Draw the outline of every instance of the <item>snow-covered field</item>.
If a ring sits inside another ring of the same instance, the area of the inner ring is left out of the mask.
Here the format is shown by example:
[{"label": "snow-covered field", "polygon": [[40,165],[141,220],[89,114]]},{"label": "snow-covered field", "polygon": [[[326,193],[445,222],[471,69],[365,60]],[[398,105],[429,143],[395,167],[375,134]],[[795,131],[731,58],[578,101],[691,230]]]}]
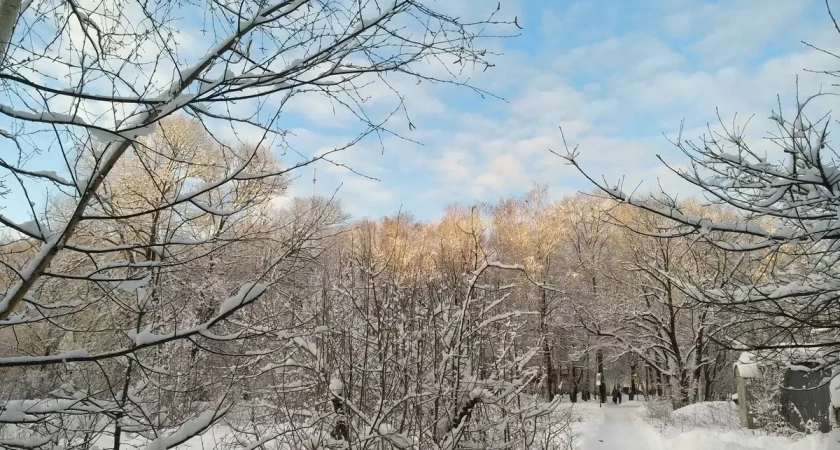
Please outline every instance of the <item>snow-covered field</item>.
[{"label": "snow-covered field", "polygon": [[585,420],[578,423],[581,450],[795,450],[840,450],[840,430],[827,435],[813,435],[797,440],[780,436],[770,436],[758,430],[744,430],[737,427],[737,414],[733,404],[725,402],[709,402],[687,406],[672,413],[673,422],[669,424],[647,419],[644,402],[626,402],[620,405],[606,404],[600,408],[594,403],[579,404],[575,407]]},{"label": "snow-covered field", "polygon": [[[647,409],[655,404],[642,402],[625,402],[621,405],[605,404],[600,407],[597,402],[571,404],[567,401],[561,404],[556,414],[558,418],[566,416],[571,407],[575,420],[573,427],[576,437],[576,449],[585,450],[830,450],[840,450],[840,429],[826,435],[819,434],[797,439],[773,435],[757,430],[746,430],[739,428],[735,406],[730,402],[708,402],[691,405],[672,412],[665,417],[658,413],[650,414]],[[181,450],[207,450],[246,449],[255,447],[255,442],[238,441],[228,426],[219,424],[209,428],[203,433],[175,447]],[[168,444],[137,438],[129,438],[124,441],[125,448],[152,450],[161,450],[169,448]],[[108,438],[100,438],[94,444],[94,448],[112,448],[113,442]]]}]

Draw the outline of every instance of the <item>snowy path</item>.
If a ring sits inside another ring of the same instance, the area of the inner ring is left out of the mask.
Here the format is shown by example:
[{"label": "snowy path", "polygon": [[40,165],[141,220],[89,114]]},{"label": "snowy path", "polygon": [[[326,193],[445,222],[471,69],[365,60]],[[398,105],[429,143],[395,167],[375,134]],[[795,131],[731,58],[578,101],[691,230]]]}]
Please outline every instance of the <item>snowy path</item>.
[{"label": "snowy path", "polygon": [[632,449],[644,450],[657,448],[658,443],[647,442],[650,435],[646,433],[648,426],[640,416],[642,407],[638,404],[630,404],[614,405],[609,403],[600,408],[603,413],[603,421],[595,431],[584,438],[582,445],[582,450],[605,450]]},{"label": "snowy path", "polygon": [[[629,402],[621,405],[605,404],[600,408],[594,403],[581,403],[578,407],[584,418],[579,429],[581,433],[579,442],[581,450],[840,450],[840,431],[827,435],[813,435],[798,441],[779,436],[769,436],[756,430],[742,430],[736,426],[731,428],[709,427],[657,427],[645,420],[643,403]],[[703,409],[696,408],[695,413]],[[713,410],[717,415],[721,412]]]}]

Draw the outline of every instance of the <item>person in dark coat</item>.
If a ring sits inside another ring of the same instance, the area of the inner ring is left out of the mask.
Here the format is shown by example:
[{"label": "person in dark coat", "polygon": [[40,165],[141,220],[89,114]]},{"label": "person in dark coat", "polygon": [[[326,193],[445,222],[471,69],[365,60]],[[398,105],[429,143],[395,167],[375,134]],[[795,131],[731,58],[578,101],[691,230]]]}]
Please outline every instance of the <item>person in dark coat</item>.
[{"label": "person in dark coat", "polygon": [[618,388],[616,387],[614,387],[612,391],[612,399],[614,404],[617,404],[618,402]]}]

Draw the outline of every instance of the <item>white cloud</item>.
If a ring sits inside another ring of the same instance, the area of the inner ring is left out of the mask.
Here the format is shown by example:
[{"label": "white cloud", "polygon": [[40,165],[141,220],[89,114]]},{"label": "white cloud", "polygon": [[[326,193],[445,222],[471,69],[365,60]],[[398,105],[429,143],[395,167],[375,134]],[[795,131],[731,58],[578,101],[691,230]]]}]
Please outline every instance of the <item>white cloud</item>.
[{"label": "white cloud", "polygon": [[[399,75],[386,77],[391,87],[379,82],[361,88],[365,108],[375,117],[384,117],[404,99],[416,129],[409,132],[404,116],[394,116],[391,128],[423,143],[422,147],[384,135],[384,155],[374,137],[331,157],[334,161],[384,181],[376,182],[356,175],[341,166],[318,164],[318,191],[325,195],[342,185],[338,195],[354,216],[374,215],[423,206],[436,209],[452,201],[493,201],[498,195],[525,191],[535,181],[550,184],[556,194],[589,189],[589,184],[550,149],[563,153],[560,126],[571,146],[579,145],[583,167],[613,183],[625,177],[627,187],[644,181],[645,190],[661,186],[687,196],[698,193],[657,161],[656,154],[678,166],[686,160],[660,133],[672,135],[686,118],[686,137],[693,138],[705,131],[705,123],[715,121],[717,107],[727,123],[736,112],[744,119],[755,113],[749,140],[760,147],[768,144],[761,139],[771,125],[766,119],[779,93],[784,101],[793,102],[796,75],[804,92],[815,91],[826,77],[805,73],[802,69],[835,70],[836,59],[796,43],[803,39],[828,48],[836,47],[837,33],[824,21],[820,25],[807,18],[825,7],[815,0],[738,1],[705,3],[687,0],[649,0],[643,4],[658,11],[631,30],[641,11],[623,17],[628,5],[607,9],[608,1],[576,2],[564,10],[544,11],[541,16],[523,16],[523,3],[516,2],[508,12],[520,14],[521,23],[537,28],[540,20],[547,43],[531,42],[494,59],[498,66],[486,72],[463,74],[480,87],[505,96],[509,103],[491,99],[480,100],[461,91]],[[290,102],[282,125],[295,127],[288,141],[305,156],[319,154],[346,143],[358,128],[357,118],[322,97],[307,94]],[[466,15],[470,2],[443,2],[443,6],[455,16]],[[294,186],[300,193],[311,190],[311,172],[305,172]],[[425,65],[427,73],[445,75],[446,64]],[[301,158],[291,152],[282,158],[289,164]],[[565,41],[578,43],[573,47],[561,47]],[[184,47],[197,45],[186,38]],[[247,102],[236,107],[247,111]]]},{"label": "white cloud", "polygon": [[[792,102],[797,74],[804,92],[819,88],[818,77],[804,73],[803,68],[829,68],[837,61],[801,45],[755,66],[739,54],[755,52],[780,39],[799,39],[795,31],[785,32],[788,22],[777,10],[767,22],[769,29],[756,34],[754,26],[733,27],[729,19],[685,31],[696,36],[692,52],[701,59],[691,61],[658,38],[637,32],[592,43],[570,50],[557,58],[551,70],[538,68],[539,60],[524,66],[519,53],[512,60],[515,78],[501,71],[494,72],[496,86],[510,87],[510,77],[521,85],[500,114],[464,113],[459,116],[455,133],[429,133],[426,146],[443,150],[431,168],[446,185],[429,187],[431,197],[442,199],[457,196],[464,201],[492,200],[500,193],[525,191],[532,181],[550,183],[557,192],[569,192],[575,186],[588,190],[587,183],[559,157],[548,152],[548,148],[563,152],[558,128],[562,125],[569,143],[581,147],[580,161],[591,173],[612,183],[623,179],[628,187],[643,182],[642,192],[663,189],[685,196],[700,193],[659,162],[657,154],[677,169],[686,159],[661,133],[673,137],[684,117],[688,128],[684,137],[693,138],[706,131],[704,124],[715,121],[717,107],[728,124],[736,112],[742,121],[755,113],[749,140],[760,148],[768,143],[761,139],[772,125],[766,118],[775,104],[777,93]],[[748,17],[757,5],[744,2],[734,5],[714,4],[702,13],[714,16]],[[717,40],[744,40],[728,57],[704,54],[705,48],[715,48]],[[826,43],[834,30],[808,33],[809,38]],[[565,78],[583,76],[598,80],[576,87]],[[801,4],[780,6],[779,10],[800,17]]]},{"label": "white cloud", "polygon": [[433,166],[441,175],[447,181],[462,181],[468,179],[471,173],[469,152],[461,150],[455,150],[453,151],[445,151],[440,158],[435,160]]},{"label": "white cloud", "polygon": [[374,217],[380,215],[385,208],[392,207],[394,202],[399,200],[394,194],[390,187],[381,182],[357,176],[355,177],[350,177],[344,180],[338,192],[339,198],[350,198],[355,200],[346,204],[346,208],[349,213],[356,218],[369,217]]},{"label": "white cloud", "polygon": [[599,76],[606,74],[615,79],[635,78],[648,76],[663,70],[671,70],[684,64],[685,57],[672,49],[665,43],[654,37],[637,33],[613,37],[602,41],[577,47],[555,59],[554,67],[565,74]]},{"label": "white cloud", "polygon": [[529,179],[528,175],[524,169],[520,158],[512,154],[503,154],[491,158],[484,171],[477,176],[475,180],[475,184],[482,192],[486,189],[492,191],[497,194],[506,189],[528,183]]},{"label": "white cloud", "polygon": [[765,46],[784,38],[780,31],[787,28],[787,34],[794,30],[799,32],[806,31],[801,28],[802,18],[806,5],[814,3],[806,0],[766,0],[759,2],[748,0],[707,4],[693,10],[684,11],[679,14],[691,14],[691,27],[703,36],[690,46],[690,50],[698,54],[707,62],[715,66],[736,63],[755,57],[765,50]]}]

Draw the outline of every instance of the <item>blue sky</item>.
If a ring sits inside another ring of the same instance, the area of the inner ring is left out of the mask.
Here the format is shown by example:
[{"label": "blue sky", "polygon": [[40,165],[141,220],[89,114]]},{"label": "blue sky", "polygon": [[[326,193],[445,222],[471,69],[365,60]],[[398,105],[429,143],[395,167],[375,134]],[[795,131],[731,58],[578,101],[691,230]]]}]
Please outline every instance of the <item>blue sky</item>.
[{"label": "blue sky", "polygon": [[[707,122],[715,120],[717,107],[723,119],[756,115],[750,126],[750,139],[759,147],[771,124],[766,119],[779,94],[788,107],[794,99],[796,75],[800,76],[800,89],[807,94],[833,81],[802,70],[835,70],[838,62],[800,43],[804,40],[833,51],[840,47],[840,35],[832,28],[823,0],[762,0],[699,1],[695,0],[581,1],[518,0],[502,2],[502,16],[518,16],[523,29],[519,37],[485,42],[491,50],[504,54],[493,58],[494,69],[470,74],[470,83],[505,99],[483,98],[467,89],[394,77],[389,79],[404,97],[415,130],[409,130],[405,120],[397,117],[389,127],[422,145],[386,136],[381,144],[372,138],[336,156],[335,160],[380,181],[371,180],[330,164],[318,164],[317,191],[320,195],[337,195],[354,218],[388,215],[400,210],[412,212],[417,218],[435,220],[449,203],[492,202],[504,195],[519,195],[536,183],[548,184],[555,197],[590,189],[585,179],[548,150],[562,150],[560,126],[570,144],[580,146],[582,164],[593,174],[605,176],[611,182],[626,176],[626,184],[661,185],[671,192],[695,195],[655,159],[658,153],[677,165],[683,160],[662,134],[673,136],[684,118],[687,137],[701,135]],[[325,99],[300,97],[290,104],[283,125],[295,134],[289,139],[302,154],[312,155],[344,142],[361,128],[352,116],[334,110]],[[496,8],[496,1],[434,2],[460,17]],[[395,97],[380,86],[371,88],[371,114],[383,114],[394,105]],[[4,214],[16,220],[27,220],[22,201],[14,196],[1,200]],[[298,172],[289,196],[311,194],[312,169]],[[184,49],[201,44],[183,32]]]},{"label": "blue sky", "polygon": [[[407,209],[420,218],[436,219],[448,203],[494,202],[501,195],[520,195],[535,182],[549,184],[555,197],[590,188],[585,180],[548,150],[562,148],[558,127],[562,126],[570,143],[580,145],[582,163],[592,172],[613,181],[626,174],[628,185],[644,181],[643,187],[660,184],[672,192],[696,195],[658,163],[657,153],[678,165],[682,156],[662,135],[673,136],[684,118],[687,137],[700,135],[719,109],[724,120],[755,114],[748,133],[758,146],[771,125],[767,119],[778,95],[791,106],[798,74],[802,92],[812,92],[832,80],[811,75],[802,69],[831,69],[837,63],[802,44],[802,40],[836,50],[840,40],[828,19],[823,1],[776,0],[711,2],[651,0],[620,2],[599,0],[582,2],[531,1],[508,4],[508,11],[517,14],[524,28],[520,37],[492,44],[505,55],[495,58],[496,67],[475,77],[472,83],[504,97],[506,101],[483,99],[467,91],[437,86],[417,86],[404,93],[416,131],[396,129],[425,144],[421,146],[391,141],[383,153],[370,142],[341,156],[356,168],[382,180],[375,182],[328,169],[319,169],[317,190],[326,195],[343,183],[338,195],[354,216],[375,216]],[[311,191],[311,173],[296,182],[293,191],[304,194]]]}]

